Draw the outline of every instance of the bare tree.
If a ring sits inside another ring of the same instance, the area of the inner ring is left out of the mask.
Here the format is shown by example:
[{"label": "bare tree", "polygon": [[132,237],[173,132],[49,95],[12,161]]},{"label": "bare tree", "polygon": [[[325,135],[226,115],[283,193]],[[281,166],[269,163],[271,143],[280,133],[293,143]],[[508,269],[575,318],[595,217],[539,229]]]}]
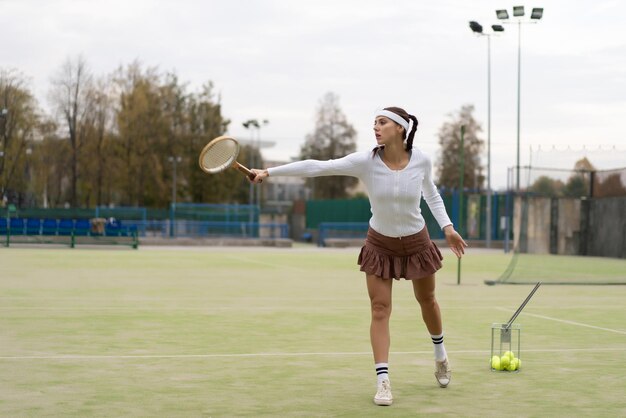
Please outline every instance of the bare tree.
[{"label": "bare tree", "polygon": [[480,124],[473,118],[474,105],[465,105],[455,114],[449,114],[450,120],[444,123],[441,127],[438,134],[441,148],[437,163],[438,185],[456,189],[459,185],[461,163],[459,154],[460,148],[460,134],[461,126],[465,125],[464,146],[464,187],[473,188],[482,188],[485,177],[483,173],[483,168],[480,157],[485,142],[477,136],[482,130]]},{"label": "bare tree", "polygon": [[62,65],[58,72],[52,79],[52,88],[50,92],[50,100],[53,107],[56,111],[61,125],[66,129],[71,150],[70,163],[71,179],[70,204],[75,208],[78,203],[78,195],[77,191],[79,154],[85,135],[84,123],[89,109],[88,103],[90,98],[89,93],[92,82],[92,76],[82,55],[80,55],[74,59],[68,58]]},{"label": "bare tree", "polygon": [[[312,134],[307,135],[305,142],[301,149],[300,158],[305,159],[312,159],[325,160],[343,157],[356,150],[356,130],[347,120],[339,105],[339,97],[330,91],[323,98],[318,109],[316,126]],[[307,179],[309,186],[313,188],[313,198],[333,199],[348,197],[347,189],[354,186],[358,181],[355,177],[337,177],[333,176]]]},{"label": "bare tree", "polygon": [[101,77],[94,82],[87,93],[88,99],[86,104],[88,109],[85,115],[84,126],[85,131],[82,156],[79,160],[79,168],[81,181],[79,181],[82,200],[88,207],[94,204],[99,205],[106,203],[104,196],[111,170],[111,141],[113,130],[114,118],[113,103],[114,99],[110,77]]}]

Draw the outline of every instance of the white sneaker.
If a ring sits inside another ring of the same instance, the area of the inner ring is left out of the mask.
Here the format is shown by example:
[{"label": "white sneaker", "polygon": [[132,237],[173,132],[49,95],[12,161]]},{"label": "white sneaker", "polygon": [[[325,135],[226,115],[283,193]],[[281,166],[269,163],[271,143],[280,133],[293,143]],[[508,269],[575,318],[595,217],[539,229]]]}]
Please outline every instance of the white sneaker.
[{"label": "white sneaker", "polygon": [[391,405],[393,401],[392,393],[391,392],[391,388],[389,380],[384,379],[378,386],[377,392],[374,398],[374,402],[376,405],[387,406]]},{"label": "white sneaker", "polygon": [[440,362],[438,361],[435,362],[436,368],[435,372],[435,376],[439,385],[443,388],[447,387],[450,381],[451,377],[451,371],[447,357],[445,360]]}]

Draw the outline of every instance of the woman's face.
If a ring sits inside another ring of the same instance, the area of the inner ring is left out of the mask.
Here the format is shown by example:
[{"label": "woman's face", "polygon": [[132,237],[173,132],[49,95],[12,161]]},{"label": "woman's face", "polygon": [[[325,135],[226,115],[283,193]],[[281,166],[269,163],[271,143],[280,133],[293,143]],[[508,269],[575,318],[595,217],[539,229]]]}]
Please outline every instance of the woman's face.
[{"label": "woman's face", "polygon": [[390,119],[386,117],[382,116],[375,117],[374,130],[375,135],[378,145],[384,145],[389,144],[394,141],[403,141],[403,134],[404,130],[401,126]]}]

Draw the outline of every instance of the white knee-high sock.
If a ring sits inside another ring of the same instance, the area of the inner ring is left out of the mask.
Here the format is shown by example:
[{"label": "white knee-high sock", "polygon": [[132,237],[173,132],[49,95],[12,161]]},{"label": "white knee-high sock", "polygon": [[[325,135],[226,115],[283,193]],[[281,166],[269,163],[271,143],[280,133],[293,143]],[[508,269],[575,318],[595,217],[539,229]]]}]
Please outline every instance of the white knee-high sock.
[{"label": "white knee-high sock", "polygon": [[377,381],[379,385],[383,380],[389,380],[388,369],[388,363],[376,363],[375,366],[376,371],[377,375]]},{"label": "white knee-high sock", "polygon": [[447,354],[445,349],[444,342],[443,343],[444,337],[443,339],[444,334],[443,333],[439,335],[431,335],[431,338],[434,345],[434,353],[436,361],[443,361],[447,358]]}]

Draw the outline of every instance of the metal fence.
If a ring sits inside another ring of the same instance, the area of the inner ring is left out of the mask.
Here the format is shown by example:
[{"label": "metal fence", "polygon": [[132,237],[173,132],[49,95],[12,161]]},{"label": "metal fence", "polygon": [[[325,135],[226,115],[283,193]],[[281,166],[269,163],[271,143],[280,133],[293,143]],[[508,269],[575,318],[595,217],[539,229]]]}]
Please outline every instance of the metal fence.
[{"label": "metal fence", "polygon": [[43,235],[48,236],[77,235],[86,236],[129,235],[134,234],[140,237],[227,237],[250,238],[289,238],[289,226],[285,223],[259,223],[259,207],[255,205],[189,204],[174,205],[168,210],[137,207],[106,207],[86,208],[4,208],[0,209],[0,235]]}]

